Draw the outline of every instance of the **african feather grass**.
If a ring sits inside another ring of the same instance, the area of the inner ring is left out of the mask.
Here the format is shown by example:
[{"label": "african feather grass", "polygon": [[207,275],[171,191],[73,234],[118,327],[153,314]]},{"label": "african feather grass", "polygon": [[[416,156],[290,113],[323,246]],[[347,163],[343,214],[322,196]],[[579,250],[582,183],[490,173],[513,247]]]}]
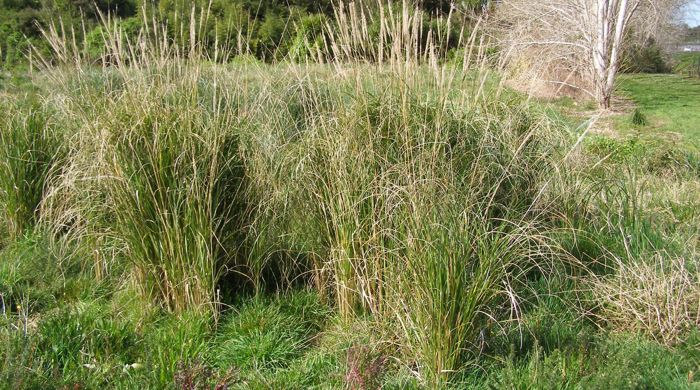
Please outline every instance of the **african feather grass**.
[{"label": "african feather grass", "polygon": [[228,236],[239,229],[231,223],[240,213],[235,198],[241,178],[235,135],[227,133],[232,123],[227,123],[224,118],[208,118],[208,114],[195,108],[188,111],[182,109],[191,105],[178,101],[174,106],[156,104],[132,117],[125,113],[119,122],[120,132],[114,134],[115,161],[113,167],[116,177],[109,185],[109,194],[114,203],[115,235],[127,244],[127,254],[136,266],[140,283],[145,293],[175,312],[210,305],[216,301],[215,290],[223,260],[228,256],[223,246]]},{"label": "african feather grass", "polygon": [[38,209],[52,175],[58,171],[64,150],[60,133],[52,122],[51,115],[42,107],[36,104],[31,104],[27,107],[21,102],[5,103],[0,108],[4,113],[0,130],[0,206],[10,239],[16,239],[32,228],[38,218]]},{"label": "african feather grass", "polygon": [[[90,191],[67,185],[69,191],[85,193],[82,210],[94,210],[101,201],[105,208],[98,234],[113,238],[121,247],[116,256],[132,265],[139,289],[148,300],[178,313],[193,308],[215,311],[221,272],[229,267],[246,276],[261,291],[271,270],[285,275],[278,280],[311,278],[321,297],[330,301],[346,322],[368,314],[379,330],[390,334],[401,352],[401,363],[418,368],[417,374],[431,387],[445,384],[479,352],[478,338],[489,316],[496,318],[518,311],[514,287],[524,273],[552,254],[541,231],[543,205],[536,202],[564,137],[516,96],[509,95],[481,60],[464,62],[480,66],[473,70],[441,63],[436,53],[441,34],[426,34],[421,14],[406,2],[381,10],[382,43],[357,41],[367,27],[360,11],[346,12],[347,29],[330,35],[325,58],[334,61],[330,67],[308,64],[248,65],[208,65],[197,54],[197,46],[187,52],[171,48],[166,36],[151,53],[144,49],[151,41],[145,40],[131,50],[116,43],[112,45],[114,68],[105,67],[93,78],[86,69],[74,77],[52,66],[52,79],[68,97],[67,112],[78,119],[80,131],[72,145],[72,167],[94,187]],[[81,95],[95,96],[89,105],[81,104]],[[474,47],[464,53],[482,53],[486,50]],[[99,154],[87,139],[100,144]],[[53,46],[66,46],[57,37]]]},{"label": "african feather grass", "polygon": [[[449,382],[451,374],[468,364],[480,351],[478,337],[491,316],[501,316],[500,307],[512,307],[506,311],[517,312],[516,284],[528,270],[555,256],[542,227],[541,205],[535,204],[564,135],[553,133],[546,121],[499,93],[497,83],[479,94],[477,85],[489,85],[488,75],[475,73],[462,80],[437,78],[431,69],[410,65],[411,77],[386,71],[382,66],[345,68],[343,76],[334,78],[332,89],[321,80],[289,82],[293,95],[268,101],[279,114],[275,120],[259,121],[254,134],[246,138],[244,158],[249,175],[249,189],[260,207],[253,224],[256,242],[273,242],[272,251],[292,254],[301,252],[312,259],[317,288],[333,299],[340,315],[349,320],[358,315],[371,314],[382,328],[391,330],[403,349],[405,360],[417,362],[425,382],[436,386]],[[452,83],[453,88],[444,88],[443,82]]]},{"label": "african feather grass", "polygon": [[[56,67],[47,62],[43,64],[52,83],[65,94],[62,104],[77,123],[78,131],[70,140],[72,164],[57,186],[47,207],[53,219],[47,217],[47,223],[65,227],[87,246],[109,241],[116,248],[111,255],[132,265],[137,286],[145,300],[172,312],[180,313],[190,310],[217,313],[217,283],[224,269],[236,256],[235,236],[240,232],[243,210],[238,195],[243,173],[238,156],[237,111],[236,90],[223,88],[217,77],[206,79],[202,54],[192,45],[185,56],[182,48],[168,43],[164,30],[143,30],[138,42],[130,42],[105,18],[105,55],[115,62],[113,67],[99,70],[89,67],[72,74],[65,69],[66,63]],[[54,27],[45,32],[54,49],[64,61],[83,63],[82,51],[76,48]]]}]

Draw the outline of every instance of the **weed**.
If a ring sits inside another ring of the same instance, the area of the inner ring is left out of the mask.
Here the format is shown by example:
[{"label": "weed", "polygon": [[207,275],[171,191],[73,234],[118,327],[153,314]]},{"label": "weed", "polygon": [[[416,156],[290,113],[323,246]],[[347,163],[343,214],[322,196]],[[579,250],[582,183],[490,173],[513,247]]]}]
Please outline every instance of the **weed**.
[{"label": "weed", "polygon": [[189,367],[198,367],[198,363],[205,364],[205,368],[212,366],[205,359],[209,351],[209,341],[211,337],[212,319],[200,313],[194,312],[185,312],[177,317],[166,316],[149,323],[143,333],[144,342],[142,360],[138,362],[144,366],[144,371],[136,374],[142,377],[146,376],[147,381],[158,387],[168,387],[173,385],[178,372],[182,374]]},{"label": "weed", "polygon": [[697,368],[689,357],[649,341],[641,340],[630,337],[612,338],[601,346],[599,353],[604,357],[596,362],[600,365],[595,368],[595,372],[582,380],[580,385],[586,388],[603,389],[610,388],[627,389],[650,388],[672,388],[679,389],[690,388],[694,387],[692,371]]},{"label": "weed", "polygon": [[320,330],[328,314],[327,308],[318,302],[314,293],[296,293],[289,297],[284,297],[271,302],[261,299],[253,300],[223,320],[213,347],[212,356],[218,367],[246,370],[267,370],[288,366],[292,360],[301,356],[306,349],[310,347],[314,338]]},{"label": "weed", "polygon": [[648,120],[641,110],[637,109],[635,109],[632,114],[631,119],[631,123],[636,126],[645,126],[648,124]]}]

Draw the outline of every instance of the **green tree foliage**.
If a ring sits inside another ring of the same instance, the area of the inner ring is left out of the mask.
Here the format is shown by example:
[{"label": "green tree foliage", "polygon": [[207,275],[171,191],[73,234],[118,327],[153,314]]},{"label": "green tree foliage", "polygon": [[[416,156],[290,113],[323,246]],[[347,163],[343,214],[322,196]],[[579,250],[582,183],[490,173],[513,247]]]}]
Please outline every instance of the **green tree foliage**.
[{"label": "green tree foliage", "polygon": [[40,6],[37,1],[5,0],[0,0],[0,66],[14,66],[24,61],[24,53],[30,42],[39,44],[40,39],[40,35],[35,21],[42,19],[42,11]]},{"label": "green tree foliage", "polygon": [[667,73],[671,71],[671,68],[667,62],[663,52],[656,42],[652,38],[641,44],[634,44],[627,48],[623,60],[622,70],[629,73]]}]

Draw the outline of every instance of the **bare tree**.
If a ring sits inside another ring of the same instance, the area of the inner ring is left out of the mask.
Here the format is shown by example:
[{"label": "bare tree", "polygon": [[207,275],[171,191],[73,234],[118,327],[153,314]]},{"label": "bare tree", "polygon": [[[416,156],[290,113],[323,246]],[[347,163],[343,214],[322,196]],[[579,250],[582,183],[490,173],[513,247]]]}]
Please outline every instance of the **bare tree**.
[{"label": "bare tree", "polygon": [[498,7],[496,15],[503,46],[507,48],[506,52],[515,58],[517,63],[525,62],[532,68],[549,74],[551,79],[546,81],[584,91],[595,99],[601,109],[609,109],[617,75],[619,71],[624,40],[633,25],[651,29],[662,25],[678,13],[685,0],[503,0]]},{"label": "bare tree", "polygon": [[622,42],[628,23],[641,4],[641,0],[597,0],[591,4],[596,6],[595,16],[592,22],[594,23],[593,34],[587,38],[593,47],[592,58],[594,73],[594,80],[595,94],[600,108],[609,109],[616,75],[619,69],[620,55],[622,46]]}]

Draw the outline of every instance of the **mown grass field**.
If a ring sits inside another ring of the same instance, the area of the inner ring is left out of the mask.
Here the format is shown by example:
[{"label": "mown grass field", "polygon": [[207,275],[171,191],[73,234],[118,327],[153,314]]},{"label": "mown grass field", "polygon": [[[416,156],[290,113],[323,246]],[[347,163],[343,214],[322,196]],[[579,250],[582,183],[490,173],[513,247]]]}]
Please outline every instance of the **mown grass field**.
[{"label": "mown grass field", "polygon": [[[619,89],[622,95],[632,100],[637,106],[641,113],[649,118],[647,125],[637,129],[640,134],[680,139],[689,144],[697,145],[700,140],[700,83],[699,79],[670,74],[661,74],[659,75],[621,75],[619,83]],[[617,127],[625,131],[633,130],[634,126],[630,120],[626,124],[622,119]]]},{"label": "mown grass field", "polygon": [[[486,62],[440,63],[430,48],[418,48],[419,24],[408,14],[398,17],[376,48],[359,39],[362,20],[346,24],[360,29],[335,36],[333,62],[318,64],[211,61],[197,46],[173,47],[158,35],[129,50],[117,37],[106,37],[111,66],[97,67],[76,54],[63,63],[42,65],[32,74],[4,80],[0,105],[0,203],[0,388],[15,389],[492,389],[691,389],[699,387],[700,351],[700,156],[684,143],[697,135],[692,102],[697,93],[680,81],[662,90],[655,76],[626,77],[622,82],[649,121],[644,125],[620,125],[619,131],[680,132],[685,142],[593,135],[555,111],[508,89]],[[53,36],[58,53],[69,53],[72,43]]]}]

